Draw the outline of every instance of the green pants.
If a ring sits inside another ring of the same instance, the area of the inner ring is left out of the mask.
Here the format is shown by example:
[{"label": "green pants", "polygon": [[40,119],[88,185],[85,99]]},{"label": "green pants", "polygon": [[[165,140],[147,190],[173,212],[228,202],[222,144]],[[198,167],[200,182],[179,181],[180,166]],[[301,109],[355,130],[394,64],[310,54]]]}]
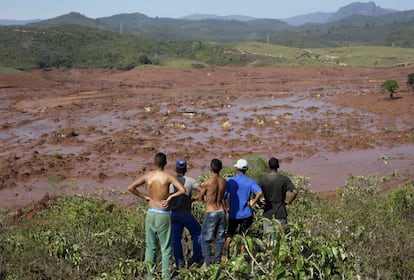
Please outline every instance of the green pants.
[{"label": "green pants", "polygon": [[163,279],[169,280],[171,277],[170,268],[170,264],[172,255],[171,242],[171,223],[170,212],[151,208],[147,210],[146,219],[145,229],[146,235],[146,246],[145,261],[152,264],[152,269],[151,273],[154,273],[156,264],[157,251],[158,243],[160,244],[162,259],[162,273]]}]

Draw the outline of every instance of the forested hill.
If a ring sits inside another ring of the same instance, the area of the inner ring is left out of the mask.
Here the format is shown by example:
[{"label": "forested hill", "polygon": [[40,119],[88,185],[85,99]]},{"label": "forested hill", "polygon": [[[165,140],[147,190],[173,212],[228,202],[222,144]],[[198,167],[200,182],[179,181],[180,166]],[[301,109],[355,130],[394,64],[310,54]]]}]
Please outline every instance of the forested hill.
[{"label": "forested hill", "polygon": [[261,20],[261,19],[245,22],[233,20],[218,20],[212,19],[196,21],[183,19],[161,18],[151,18],[145,15],[139,13],[129,14],[121,14],[103,18],[91,19],[80,14],[74,12],[62,16],[32,24],[30,26],[41,27],[53,27],[70,24],[87,26],[125,34],[130,34],[158,40],[179,40],[183,39],[192,40],[223,42],[246,41],[262,41],[266,38],[267,34],[277,33],[294,28],[287,23],[277,20]]},{"label": "forested hill", "polygon": [[270,42],[274,44],[279,44],[288,46],[312,48],[315,47],[336,47],[359,46],[384,46],[410,48],[414,48],[414,10],[412,11],[398,13],[399,17],[395,14],[384,17],[379,17],[381,20],[368,16],[358,15],[343,19],[337,22],[318,25],[312,24],[306,25],[299,27],[294,31],[285,31],[270,37]]},{"label": "forested hill", "polygon": [[242,42],[250,41],[271,43],[293,47],[328,47],[361,45],[414,47],[414,10],[409,11],[397,12],[378,16],[358,15],[343,18],[337,21],[323,24],[311,24],[299,26],[294,26],[280,20],[270,19],[257,19],[246,21],[214,19],[198,20],[175,19],[169,18],[152,18],[139,13],[129,14],[121,14],[103,18],[92,19],[74,12],[47,20],[29,24],[29,26],[47,28],[65,25],[78,25],[96,28],[113,32],[133,35],[151,39],[167,41],[176,40],[192,40],[222,42]]}]

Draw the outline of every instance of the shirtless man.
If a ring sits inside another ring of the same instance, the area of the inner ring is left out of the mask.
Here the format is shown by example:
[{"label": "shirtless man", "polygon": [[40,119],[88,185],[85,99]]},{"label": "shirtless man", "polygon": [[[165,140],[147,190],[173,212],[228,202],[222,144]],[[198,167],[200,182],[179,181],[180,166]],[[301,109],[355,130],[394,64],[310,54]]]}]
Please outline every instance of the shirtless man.
[{"label": "shirtless man", "polygon": [[[219,175],[219,173],[222,168],[222,162],[217,159],[212,159],[210,166],[211,178],[206,181],[201,185],[199,194],[196,199],[200,200],[205,199],[206,203],[206,208],[205,206],[206,213],[202,225],[202,237],[201,244],[205,265],[207,266],[215,262],[220,262],[225,240],[225,236],[226,216],[223,203],[223,198],[226,187],[226,180]],[[213,238],[215,238],[215,251],[213,259],[211,257],[211,250]]]},{"label": "shirtless man", "polygon": [[[157,244],[160,243],[162,258],[162,275],[163,279],[171,279],[170,269],[171,253],[171,223],[170,212],[167,210],[169,201],[175,197],[185,193],[183,185],[178,181],[176,177],[164,171],[164,168],[167,162],[165,153],[156,153],[154,160],[156,169],[145,174],[132,183],[128,188],[131,193],[147,201],[149,207],[146,216],[145,224],[146,242],[145,261],[151,263],[152,267],[152,274],[155,270]],[[148,189],[148,195],[141,192],[136,188],[145,184]],[[172,182],[177,189],[177,193],[169,194],[169,186]]]}]

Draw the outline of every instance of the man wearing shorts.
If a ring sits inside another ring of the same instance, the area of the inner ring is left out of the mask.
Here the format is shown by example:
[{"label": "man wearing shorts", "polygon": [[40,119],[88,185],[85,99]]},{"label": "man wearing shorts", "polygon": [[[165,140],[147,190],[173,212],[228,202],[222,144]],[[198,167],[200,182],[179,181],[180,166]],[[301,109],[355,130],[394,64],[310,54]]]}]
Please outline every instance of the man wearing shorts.
[{"label": "man wearing shorts", "polygon": [[[226,249],[227,257],[229,257],[229,246],[235,233],[246,234],[253,223],[253,206],[259,199],[262,194],[262,190],[256,183],[254,180],[245,175],[248,168],[248,162],[244,159],[239,159],[234,166],[237,171],[237,175],[228,180],[226,188],[226,194],[229,198],[229,221],[226,242]],[[241,247],[241,253],[245,253],[245,248]],[[256,195],[251,199],[252,194]]]}]

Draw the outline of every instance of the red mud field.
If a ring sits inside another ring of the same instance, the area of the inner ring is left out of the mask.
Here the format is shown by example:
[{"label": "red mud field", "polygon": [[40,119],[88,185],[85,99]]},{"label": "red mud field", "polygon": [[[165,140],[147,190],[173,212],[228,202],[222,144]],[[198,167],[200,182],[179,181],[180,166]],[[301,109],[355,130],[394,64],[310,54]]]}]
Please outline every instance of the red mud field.
[{"label": "red mud field", "polygon": [[[189,161],[189,175],[195,177],[207,171],[210,160],[216,156],[229,166],[238,158],[253,154],[265,157],[275,156],[281,159],[281,168],[293,174],[309,177],[311,189],[322,194],[327,194],[342,186],[349,174],[389,176],[398,173],[388,184],[393,185],[414,178],[414,95],[406,87],[407,75],[414,72],[414,67],[396,68],[314,67],[299,68],[291,67],[216,67],[199,69],[191,68],[140,68],[125,72],[110,70],[64,70],[38,71],[0,76],[1,115],[0,138],[0,207],[12,208],[19,207],[40,199],[47,193],[53,196],[63,194],[91,194],[130,205],[135,198],[125,191],[128,185],[152,165],[154,154],[159,151],[165,152],[169,160],[166,170],[173,172],[175,158],[184,157]],[[396,79],[399,83],[398,99],[390,100],[388,94],[382,92],[380,86],[385,79]],[[387,165],[379,159],[380,154],[392,158]]]}]

